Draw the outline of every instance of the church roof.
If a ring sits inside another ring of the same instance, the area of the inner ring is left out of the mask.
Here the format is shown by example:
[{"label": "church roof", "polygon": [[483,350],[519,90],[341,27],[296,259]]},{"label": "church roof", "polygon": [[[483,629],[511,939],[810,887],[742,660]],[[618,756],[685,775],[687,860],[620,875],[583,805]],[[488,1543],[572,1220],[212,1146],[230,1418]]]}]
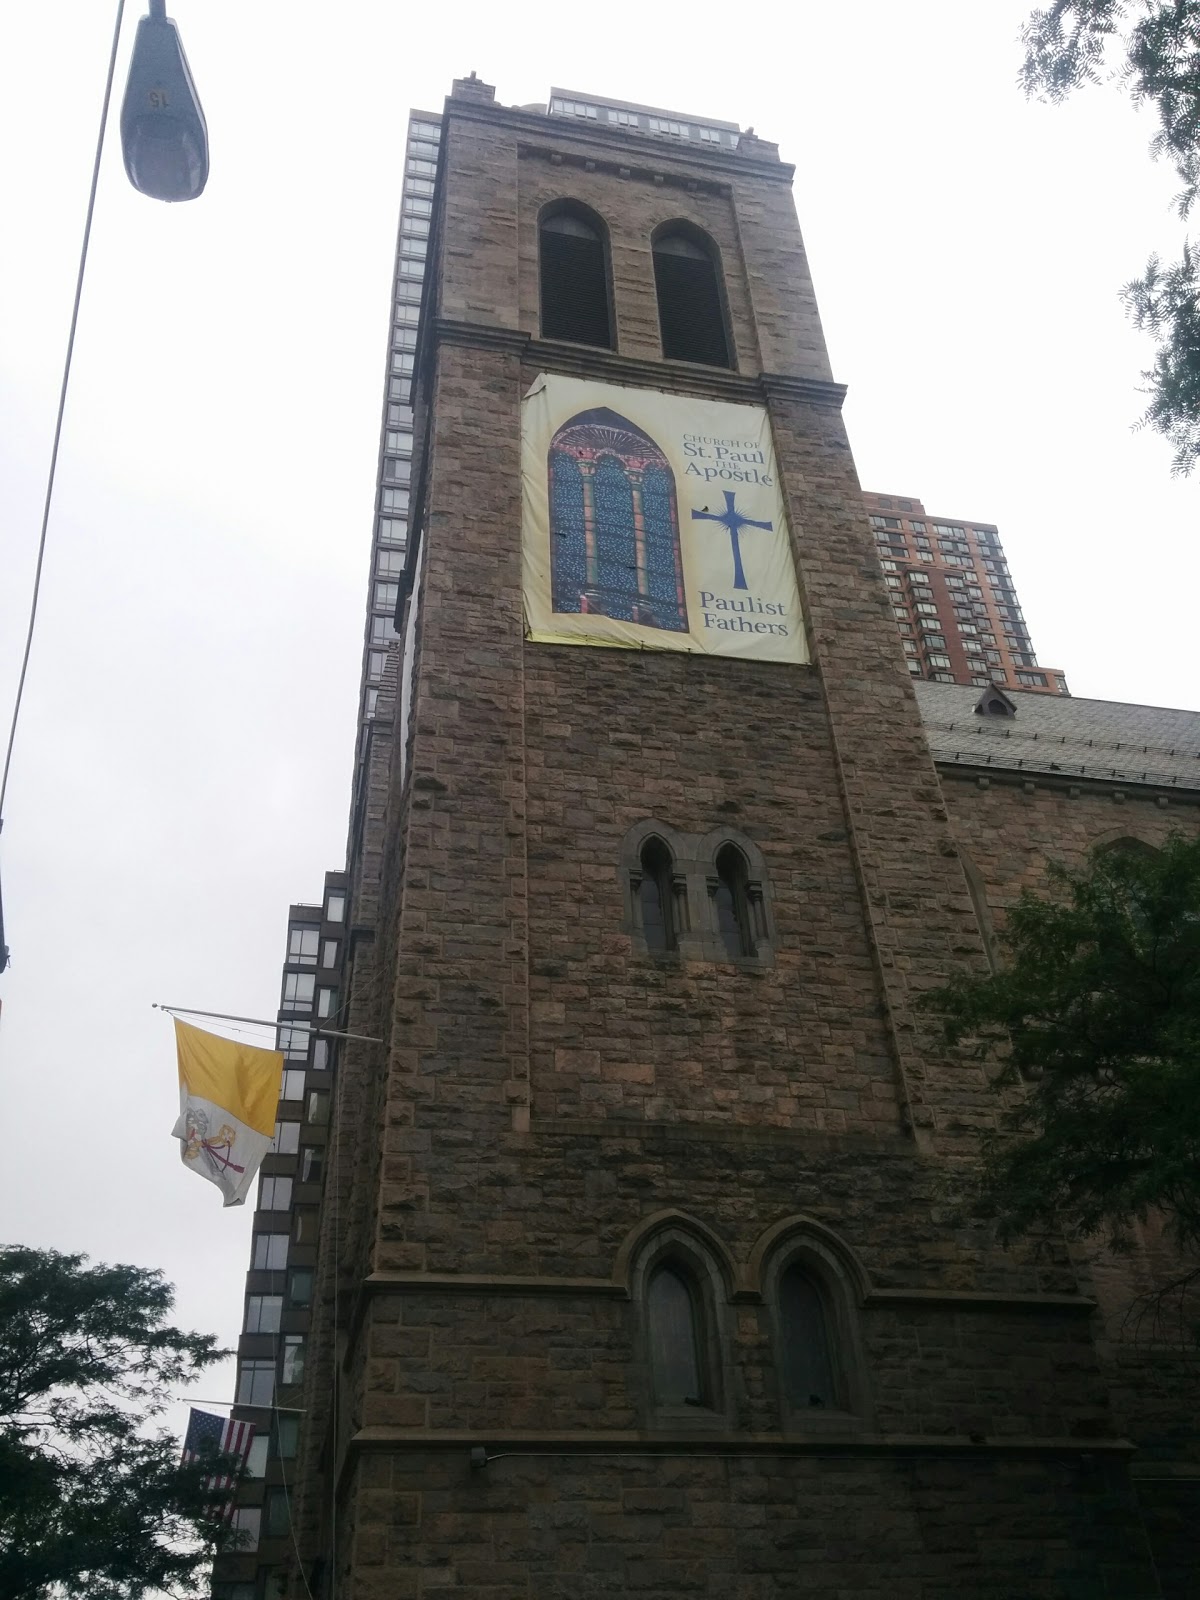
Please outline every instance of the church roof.
[{"label": "church roof", "polygon": [[975,714],[980,692],[974,686],[918,681],[913,686],[934,758],[939,765],[1054,774],[1122,784],[1200,790],[1200,712],[1009,690],[1014,716],[986,717]]}]

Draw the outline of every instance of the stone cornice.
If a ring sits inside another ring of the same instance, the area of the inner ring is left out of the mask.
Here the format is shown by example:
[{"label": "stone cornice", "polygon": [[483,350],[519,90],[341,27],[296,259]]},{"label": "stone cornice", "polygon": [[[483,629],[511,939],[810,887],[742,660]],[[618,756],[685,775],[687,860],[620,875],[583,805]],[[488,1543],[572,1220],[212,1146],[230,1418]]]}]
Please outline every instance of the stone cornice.
[{"label": "stone cornice", "polygon": [[449,96],[445,102],[444,115],[448,124],[455,120],[503,126],[533,141],[532,148],[550,155],[556,145],[562,153],[565,145],[574,144],[617,166],[643,168],[666,175],[687,171],[687,176],[696,177],[702,171],[727,184],[745,176],[791,186],[795,171],[794,164],[710,146],[667,143],[652,134],[599,123],[582,123],[569,118],[504,106],[497,103]]},{"label": "stone cornice", "polygon": [[1066,793],[1071,799],[1087,793],[1108,798],[1127,798],[1159,803],[1192,804],[1200,803],[1200,787],[1177,787],[1145,782],[1136,777],[1098,778],[1068,772],[1054,773],[1030,764],[1019,768],[955,760],[933,752],[933,760],[940,775],[989,787],[1041,788]]},{"label": "stone cornice", "polygon": [[511,352],[526,362],[556,373],[579,375],[633,387],[652,388],[741,403],[764,404],[775,398],[801,401],[840,410],[847,391],[845,385],[796,375],[767,373],[752,375],[682,362],[636,358],[601,349],[541,339],[520,330],[439,317],[431,326],[432,337],[426,344],[429,351],[437,344]]}]

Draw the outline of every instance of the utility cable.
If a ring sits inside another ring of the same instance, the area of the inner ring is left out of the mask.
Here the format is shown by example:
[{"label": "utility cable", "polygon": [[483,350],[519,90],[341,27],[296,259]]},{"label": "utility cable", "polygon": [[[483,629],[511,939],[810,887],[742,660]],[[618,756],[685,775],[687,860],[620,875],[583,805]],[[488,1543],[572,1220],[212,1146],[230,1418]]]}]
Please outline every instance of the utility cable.
[{"label": "utility cable", "polygon": [[[48,473],[26,637],[10,725],[0,789],[0,830],[3,826],[3,811],[16,732],[23,696],[37,612],[49,520],[62,430],[100,169],[124,9],[124,0],[118,1],[92,173],[86,216]],[[2,899],[0,899],[0,972],[8,965],[8,950],[3,941]]]}]

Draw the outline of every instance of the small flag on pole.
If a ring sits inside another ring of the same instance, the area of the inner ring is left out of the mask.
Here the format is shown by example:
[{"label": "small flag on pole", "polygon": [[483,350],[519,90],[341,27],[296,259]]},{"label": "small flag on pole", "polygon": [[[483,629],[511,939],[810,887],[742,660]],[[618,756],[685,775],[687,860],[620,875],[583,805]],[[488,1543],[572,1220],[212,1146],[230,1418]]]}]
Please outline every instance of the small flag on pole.
[{"label": "small flag on pole", "polygon": [[283,1054],[230,1041],[175,1020],[181,1109],[172,1135],[180,1141],[182,1161],[221,1190],[226,1206],[242,1204],[272,1139],[281,1085]]},{"label": "small flag on pole", "polygon": [[[231,1496],[246,1463],[255,1432],[253,1424],[190,1408],[189,1421],[182,1452],[182,1464],[187,1466],[215,1456],[228,1458],[222,1464],[225,1469],[205,1480],[205,1488],[214,1495],[223,1494]],[[225,1510],[226,1520],[232,1513],[232,1497]]]}]

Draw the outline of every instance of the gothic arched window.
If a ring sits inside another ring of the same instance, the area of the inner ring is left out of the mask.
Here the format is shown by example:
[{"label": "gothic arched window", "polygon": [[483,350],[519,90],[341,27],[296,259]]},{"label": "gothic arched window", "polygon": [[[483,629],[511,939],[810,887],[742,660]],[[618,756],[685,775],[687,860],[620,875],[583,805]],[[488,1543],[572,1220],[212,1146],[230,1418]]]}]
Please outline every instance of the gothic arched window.
[{"label": "gothic arched window", "polygon": [[647,949],[653,951],[675,950],[677,943],[677,925],[673,863],[670,851],[660,838],[652,837],[645,844],[640,853],[641,878],[638,887],[638,902],[641,929]]},{"label": "gothic arched window", "polygon": [[602,348],[613,348],[606,244],[601,223],[583,208],[564,204],[544,213],[539,225],[540,300],[542,336]]},{"label": "gothic arched window", "polygon": [[732,367],[720,279],[714,247],[700,231],[687,225],[670,225],[654,238],[652,247],[663,356],[667,359],[707,364],[727,368]]},{"label": "gothic arched window", "polygon": [[655,629],[686,632],[688,625],[683,580],[674,474],[665,456],[651,437],[611,409],[601,407],[575,415],[554,434],[548,456],[553,611],[560,613],[597,613]]},{"label": "gothic arched window", "polygon": [[751,900],[748,874],[745,858],[735,845],[727,843],[720,848],[715,857],[716,877],[713,892],[718,934],[727,955],[732,959],[754,956],[757,950],[756,927],[756,909]]},{"label": "gothic arched window", "polygon": [[702,1310],[696,1285],[686,1269],[671,1260],[659,1264],[651,1274],[646,1292],[646,1304],[651,1372],[655,1402],[660,1406],[705,1405],[709,1403],[704,1376]]},{"label": "gothic arched window", "polygon": [[793,1409],[836,1407],[838,1403],[833,1360],[830,1347],[828,1320],[822,1291],[813,1276],[799,1264],[793,1264],[784,1271],[779,1280],[779,1320],[782,1338],[780,1369],[785,1398]]}]

